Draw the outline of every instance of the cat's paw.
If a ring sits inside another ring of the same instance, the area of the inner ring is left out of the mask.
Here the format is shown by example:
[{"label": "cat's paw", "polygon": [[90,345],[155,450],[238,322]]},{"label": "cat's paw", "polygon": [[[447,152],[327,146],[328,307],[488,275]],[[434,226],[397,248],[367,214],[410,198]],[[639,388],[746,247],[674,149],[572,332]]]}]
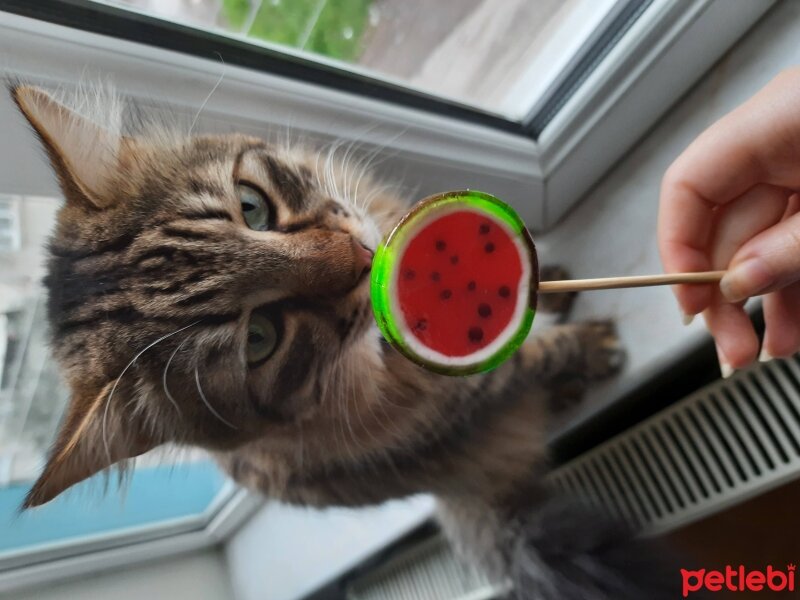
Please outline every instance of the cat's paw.
[{"label": "cat's paw", "polygon": [[[572,308],[577,292],[562,292],[564,293],[540,294],[538,300],[537,312],[549,315],[551,323],[564,323],[567,319]],[[543,281],[553,281],[570,279],[570,273],[564,268],[557,265],[546,265],[540,268],[540,279]]]},{"label": "cat's paw", "polygon": [[580,338],[584,349],[586,376],[590,379],[604,379],[612,376],[620,372],[625,363],[626,353],[618,336],[616,327],[613,321],[607,320],[598,320],[581,324]]}]

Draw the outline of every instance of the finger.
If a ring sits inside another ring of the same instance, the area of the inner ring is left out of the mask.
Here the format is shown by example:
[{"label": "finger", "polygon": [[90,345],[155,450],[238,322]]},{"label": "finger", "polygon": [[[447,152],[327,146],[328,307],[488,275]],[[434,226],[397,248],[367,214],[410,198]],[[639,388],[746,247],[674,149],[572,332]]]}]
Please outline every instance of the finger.
[{"label": "finger", "polygon": [[786,286],[800,279],[800,213],[794,215],[769,228],[746,243],[734,256],[728,271],[719,285],[725,298],[732,303],[757,295],[770,292]]},{"label": "finger", "polygon": [[759,340],[751,321],[741,305],[715,302],[703,313],[707,325],[716,342],[721,365],[725,364],[734,369],[742,368],[753,362],[759,353]]},{"label": "finger", "polygon": [[[727,267],[733,256],[748,240],[781,220],[784,216],[788,200],[788,193],[782,188],[762,184],[755,186],[717,211],[717,223],[710,246],[711,264],[716,269]],[[758,353],[759,341],[749,317],[741,305],[727,303],[717,289],[708,316],[709,327],[717,342],[717,349],[723,374],[727,374],[723,365],[728,365],[731,369],[740,368],[750,363]]]},{"label": "finger", "polygon": [[[680,271],[689,271],[725,269],[734,255],[748,240],[781,220],[786,210],[788,193],[785,189],[760,183],[727,204],[711,211],[711,216],[702,221],[714,231],[702,234],[706,241],[706,249],[693,249],[694,257],[682,249],[675,254],[684,260]],[[685,313],[693,314],[708,307],[713,297],[713,287],[692,285],[676,291],[681,306]],[[689,207],[698,205],[690,203]]]},{"label": "finger", "polygon": [[800,349],[800,281],[773,293],[771,293],[764,297],[763,306],[766,329],[762,349],[762,361],[774,357],[789,357]]},{"label": "finger", "polygon": [[790,193],[784,188],[760,183],[718,210],[717,222],[710,247],[711,264],[714,269],[726,269],[735,255],[749,240],[778,223],[784,218]]},{"label": "finger", "polygon": [[[702,256],[708,245],[714,205],[723,205],[738,197],[754,185],[763,182],[795,189],[800,186],[800,171],[796,167],[800,154],[800,111],[795,110],[800,100],[800,70],[794,69],[781,74],[749,101],[713,125],[697,138],[668,170],[662,183],[658,228],[659,249],[667,273],[708,268]],[[711,293],[706,286],[677,286],[675,290],[683,311],[693,314],[705,307],[711,300]]]},{"label": "finger", "polygon": [[787,204],[786,210],[783,216],[783,220],[787,219],[800,211],[800,194],[795,193],[791,195]]},{"label": "finger", "polygon": [[[689,190],[671,183],[665,178],[662,188],[658,220],[658,242],[661,259],[667,273],[696,272],[712,270],[708,250],[715,218],[713,205],[702,200]],[[693,286],[680,285],[672,287],[683,312],[688,315],[697,314],[709,306],[712,298],[712,286],[699,285]]]}]

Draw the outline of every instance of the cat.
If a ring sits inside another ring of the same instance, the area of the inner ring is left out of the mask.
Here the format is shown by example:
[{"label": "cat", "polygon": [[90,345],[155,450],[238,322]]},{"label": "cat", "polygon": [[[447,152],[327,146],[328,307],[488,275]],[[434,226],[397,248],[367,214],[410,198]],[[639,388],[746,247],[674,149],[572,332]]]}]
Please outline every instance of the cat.
[{"label": "cat", "polygon": [[159,128],[139,132],[126,125],[126,106],[113,94],[84,94],[70,100],[29,85],[13,84],[10,94],[45,149],[65,197],[48,249],[46,285],[53,352],[72,396],[46,465],[24,502],[25,508],[41,505],[85,478],[167,443],[205,448],[237,483],[273,499],[310,506],[362,506],[425,492],[437,496],[442,527],[457,549],[496,578],[513,580],[516,599],[668,598],[656,560],[621,528],[552,495],[541,482],[548,466],[544,432],[554,398],[616,374],[623,356],[612,322],[562,323],[532,337],[508,362],[488,373],[459,379],[433,374],[407,360],[383,341],[372,318],[368,282],[372,252],[409,204],[371,178],[314,151],[276,146],[246,135],[181,136]]}]

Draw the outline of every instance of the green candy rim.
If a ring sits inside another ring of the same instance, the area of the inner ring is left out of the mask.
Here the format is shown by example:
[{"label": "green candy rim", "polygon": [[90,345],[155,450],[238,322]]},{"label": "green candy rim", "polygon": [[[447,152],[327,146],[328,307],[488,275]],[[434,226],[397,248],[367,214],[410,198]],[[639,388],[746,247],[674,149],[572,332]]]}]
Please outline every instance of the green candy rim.
[{"label": "green candy rim", "polygon": [[[431,371],[445,375],[469,375],[492,370],[509,358],[525,341],[534,321],[539,280],[538,260],[534,243],[523,221],[510,206],[490,194],[473,190],[464,190],[441,193],[421,200],[401,220],[376,250],[372,265],[370,286],[372,307],[379,330],[391,345],[412,361]],[[465,204],[471,208],[490,215],[506,224],[514,234],[523,240],[528,249],[531,267],[531,276],[528,305],[518,328],[505,344],[493,354],[479,362],[465,365],[445,365],[419,356],[404,339],[392,313],[389,289],[397,256],[397,248],[402,247],[408,236],[409,225],[421,218],[430,210],[456,203]]]}]

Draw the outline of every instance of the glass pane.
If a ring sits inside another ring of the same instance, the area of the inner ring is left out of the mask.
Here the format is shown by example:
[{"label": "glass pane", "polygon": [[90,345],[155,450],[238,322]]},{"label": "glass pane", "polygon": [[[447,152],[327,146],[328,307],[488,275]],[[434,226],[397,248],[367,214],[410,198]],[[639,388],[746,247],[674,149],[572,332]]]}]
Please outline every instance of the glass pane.
[{"label": "glass pane", "polygon": [[105,2],[179,23],[281,48],[285,51],[308,53],[320,59],[345,62],[350,68],[395,81],[403,85],[518,120],[527,114],[619,0],[177,0],[109,0]]},{"label": "glass pane", "polygon": [[117,490],[113,479],[108,482],[108,492],[104,494],[104,483],[99,477],[78,484],[51,502],[37,509],[19,514],[18,510],[28,490],[29,484],[13,484],[0,489],[0,558],[9,553],[53,543],[87,538],[140,527],[154,525],[201,514],[212,504],[223,488],[225,481],[222,475],[211,462],[199,462],[165,466],[137,468],[121,490]]},{"label": "glass pane", "polygon": [[107,481],[101,474],[76,486],[52,502],[36,510],[19,514],[19,508],[30,486],[38,475],[67,401],[66,391],[48,348],[44,297],[40,282],[44,274],[43,251],[61,200],[46,197],[0,195],[0,556],[10,551],[61,540],[79,538],[203,513],[220,493],[225,483],[224,478],[201,452],[177,454],[173,449],[142,456],[130,478],[119,490],[114,475]]}]

